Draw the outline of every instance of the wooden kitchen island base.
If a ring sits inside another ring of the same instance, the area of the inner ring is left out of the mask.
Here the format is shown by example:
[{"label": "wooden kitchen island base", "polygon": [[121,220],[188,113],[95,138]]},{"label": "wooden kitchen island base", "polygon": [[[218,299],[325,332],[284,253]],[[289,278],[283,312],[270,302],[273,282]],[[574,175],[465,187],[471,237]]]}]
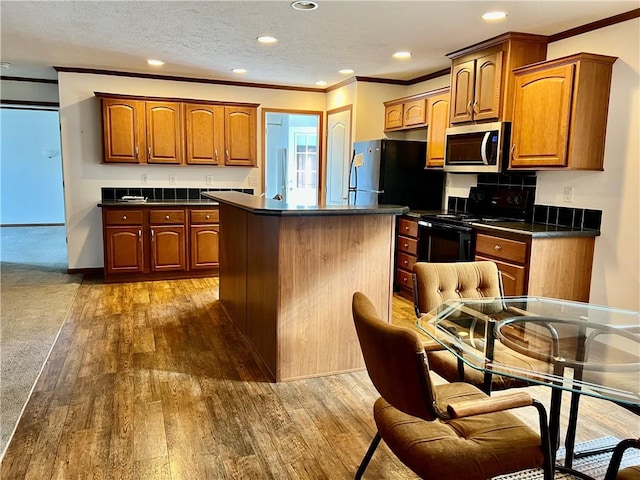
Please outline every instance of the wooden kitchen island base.
[{"label": "wooden kitchen island base", "polygon": [[235,193],[217,193],[211,197],[220,202],[220,300],[225,310],[251,343],[274,382],[360,370],[364,365],[351,314],[351,298],[356,290],[368,295],[384,319],[389,319],[391,310],[395,215],[403,214],[403,207],[288,207],[286,203]]}]

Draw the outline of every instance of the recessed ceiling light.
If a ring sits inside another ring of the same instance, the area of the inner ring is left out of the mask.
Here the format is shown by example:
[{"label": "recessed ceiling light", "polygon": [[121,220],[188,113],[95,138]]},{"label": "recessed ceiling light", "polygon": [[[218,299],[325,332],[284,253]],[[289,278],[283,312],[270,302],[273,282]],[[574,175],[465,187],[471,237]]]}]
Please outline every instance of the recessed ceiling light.
[{"label": "recessed ceiling light", "polygon": [[267,44],[276,43],[277,41],[278,40],[274,37],[268,36],[261,36],[257,38],[258,42]]},{"label": "recessed ceiling light", "polygon": [[246,73],[247,71],[246,69],[242,68],[233,68],[232,71],[233,73],[242,74]]},{"label": "recessed ceiling light", "polygon": [[506,18],[507,15],[506,12],[498,11],[491,11],[493,12],[488,12],[482,15],[483,20],[498,20]]},{"label": "recessed ceiling light", "polygon": [[152,66],[161,66],[165,64],[165,62],[158,60],[151,59],[147,60],[147,63]]},{"label": "recessed ceiling light", "polygon": [[340,72],[338,73],[345,75],[353,74],[354,72],[354,70],[352,69],[343,69],[338,71]]},{"label": "recessed ceiling light", "polygon": [[325,81],[318,81],[314,83],[316,84],[315,85],[322,87],[322,86],[326,86],[327,84],[327,82]]},{"label": "recessed ceiling light", "polygon": [[303,11],[314,10],[318,8],[318,4],[315,2],[311,1],[297,0],[299,1],[294,1],[291,5],[293,9]]},{"label": "recessed ceiling light", "polygon": [[393,54],[393,58],[400,59],[406,59],[411,58],[411,53],[407,51],[399,51]]}]

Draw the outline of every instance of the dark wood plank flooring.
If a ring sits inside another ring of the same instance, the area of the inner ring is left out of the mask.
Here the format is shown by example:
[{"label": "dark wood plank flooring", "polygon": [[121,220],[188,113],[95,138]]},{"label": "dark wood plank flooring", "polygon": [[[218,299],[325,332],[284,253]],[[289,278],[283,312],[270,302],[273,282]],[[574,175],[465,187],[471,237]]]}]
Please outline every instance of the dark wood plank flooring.
[{"label": "dark wood plank flooring", "polygon": [[[226,317],[217,301],[217,278],[161,282],[148,282],[106,285],[98,281],[84,281],[1,464],[1,479],[207,479],[351,479],[375,431],[371,408],[377,395],[365,371],[279,384],[267,382],[251,349],[235,326]],[[614,405],[588,399],[582,403],[581,414],[590,419],[580,423],[579,440],[605,435],[640,436],[637,417]],[[415,478],[382,443],[367,470],[366,478],[407,479]],[[402,299],[394,299],[394,322],[409,324],[413,314],[412,306]],[[533,387],[534,395],[548,402],[548,393],[544,387]],[[536,426],[535,412],[523,411],[523,418]]]}]

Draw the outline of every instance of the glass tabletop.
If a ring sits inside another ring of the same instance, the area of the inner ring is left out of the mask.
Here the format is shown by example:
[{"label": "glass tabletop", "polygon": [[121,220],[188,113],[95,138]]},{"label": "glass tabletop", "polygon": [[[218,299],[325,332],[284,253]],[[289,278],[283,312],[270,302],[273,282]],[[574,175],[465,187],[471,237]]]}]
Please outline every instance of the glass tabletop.
[{"label": "glass tabletop", "polygon": [[640,315],[638,311],[625,310],[571,301],[529,296],[480,299],[457,299],[444,302],[438,308],[416,321],[418,327],[473,368],[496,374],[508,376],[635,406],[640,406]]}]

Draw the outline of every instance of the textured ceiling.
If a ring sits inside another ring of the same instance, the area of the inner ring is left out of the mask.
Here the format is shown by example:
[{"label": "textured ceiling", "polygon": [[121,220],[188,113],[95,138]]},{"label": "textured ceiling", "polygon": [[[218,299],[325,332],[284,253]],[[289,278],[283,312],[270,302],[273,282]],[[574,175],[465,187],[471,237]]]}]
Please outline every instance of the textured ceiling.
[{"label": "textured ceiling", "polygon": [[[317,80],[325,80],[330,85],[344,80],[338,69],[352,68],[356,75],[408,80],[446,68],[451,64],[444,54],[508,31],[516,31],[549,35],[640,7],[640,1],[338,1],[318,0],[319,8],[313,11],[295,11],[288,1],[52,1],[38,2],[1,0],[0,5],[1,61],[12,63],[12,68],[2,70],[2,75],[42,78],[57,78],[51,66],[77,67],[312,87]],[[506,20],[488,23],[480,19],[481,13],[498,8],[509,12]],[[410,60],[400,61],[391,58],[392,52],[409,49],[414,55]],[[275,45],[262,45],[255,42],[259,35],[271,35],[280,39]],[[146,58],[156,58],[167,62],[163,67],[149,67]],[[249,71],[239,76],[230,71],[236,66]]]}]

